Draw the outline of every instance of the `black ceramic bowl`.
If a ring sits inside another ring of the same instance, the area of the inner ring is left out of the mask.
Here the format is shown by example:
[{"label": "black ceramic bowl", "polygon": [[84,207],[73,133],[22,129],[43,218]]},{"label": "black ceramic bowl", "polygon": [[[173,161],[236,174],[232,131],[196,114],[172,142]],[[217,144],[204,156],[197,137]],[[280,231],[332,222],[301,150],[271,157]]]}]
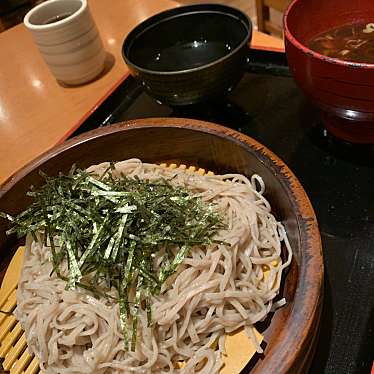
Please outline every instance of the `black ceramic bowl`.
[{"label": "black ceramic bowl", "polygon": [[237,9],[223,5],[215,4],[199,4],[167,10],[148,19],[131,31],[123,43],[122,52],[123,57],[133,76],[139,80],[149,95],[162,102],[171,105],[187,105],[207,100],[223,95],[228,92],[237,84],[244,73],[252,30],[251,22],[247,16]]}]

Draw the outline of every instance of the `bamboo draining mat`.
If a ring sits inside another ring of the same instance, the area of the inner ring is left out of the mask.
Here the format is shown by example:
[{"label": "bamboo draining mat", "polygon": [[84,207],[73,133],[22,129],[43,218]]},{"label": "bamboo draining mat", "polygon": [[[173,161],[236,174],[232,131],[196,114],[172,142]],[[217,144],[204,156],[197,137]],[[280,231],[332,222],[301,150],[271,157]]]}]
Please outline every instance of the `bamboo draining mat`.
[{"label": "bamboo draining mat", "polygon": [[[32,374],[39,373],[39,361],[33,356],[28,353],[25,335],[20,324],[12,314],[0,313],[0,356],[4,370],[8,371],[12,374]],[[13,313],[16,306],[16,291],[23,260],[24,247],[20,247],[14,255],[3,280],[2,286],[0,290],[0,310],[10,313]]]}]

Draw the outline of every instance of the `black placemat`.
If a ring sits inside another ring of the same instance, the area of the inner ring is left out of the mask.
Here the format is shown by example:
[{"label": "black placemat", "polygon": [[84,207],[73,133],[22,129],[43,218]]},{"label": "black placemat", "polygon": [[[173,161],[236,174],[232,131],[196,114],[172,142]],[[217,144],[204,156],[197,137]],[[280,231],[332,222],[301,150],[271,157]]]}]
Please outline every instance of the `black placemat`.
[{"label": "black placemat", "polygon": [[77,133],[102,125],[135,118],[175,116],[209,120],[238,130],[256,139],[281,157],[300,180],[314,206],[320,227],[323,244],[325,265],[325,296],[319,341],[311,372],[315,374],[325,373],[334,374],[369,373],[374,355],[374,146],[354,145],[337,140],[324,129],[319,119],[318,113],[305,99],[289,74],[284,54],[253,50],[248,72],[234,91],[226,98],[199,106],[177,109],[158,104],[144,93],[130,76],[82,126]]}]

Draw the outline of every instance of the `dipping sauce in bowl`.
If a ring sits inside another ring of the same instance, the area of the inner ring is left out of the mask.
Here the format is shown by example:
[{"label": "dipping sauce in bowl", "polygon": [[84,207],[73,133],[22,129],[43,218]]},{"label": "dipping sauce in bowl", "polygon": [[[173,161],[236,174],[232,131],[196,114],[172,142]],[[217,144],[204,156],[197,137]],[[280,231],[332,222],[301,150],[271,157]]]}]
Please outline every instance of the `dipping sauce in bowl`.
[{"label": "dipping sauce in bowl", "polygon": [[146,20],[133,29],[126,38],[123,44],[122,51],[123,58],[131,73],[140,83],[148,94],[158,101],[172,106],[189,105],[211,100],[224,95],[231,91],[244,74],[247,65],[248,47],[252,32],[251,22],[247,16],[237,9],[219,4],[195,4],[165,11]]},{"label": "dipping sauce in bowl", "polygon": [[196,7],[184,12],[180,8],[178,14],[172,14],[142,30],[128,46],[128,59],[141,68],[162,72],[173,72],[196,68],[214,62],[227,55],[240,45],[242,41],[248,37],[248,28],[244,21],[239,20],[235,14],[225,14],[221,12],[228,9],[208,9]]}]

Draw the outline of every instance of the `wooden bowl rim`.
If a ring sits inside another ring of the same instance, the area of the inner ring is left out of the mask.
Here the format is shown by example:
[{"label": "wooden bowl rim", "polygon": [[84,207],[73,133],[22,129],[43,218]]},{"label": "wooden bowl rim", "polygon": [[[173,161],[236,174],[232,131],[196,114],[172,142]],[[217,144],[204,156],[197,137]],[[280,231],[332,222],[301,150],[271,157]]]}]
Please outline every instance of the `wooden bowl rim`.
[{"label": "wooden bowl rim", "polygon": [[18,182],[33,170],[41,166],[44,162],[68,149],[73,148],[82,144],[111,134],[145,128],[178,128],[191,130],[214,135],[226,139],[243,146],[271,171],[276,174],[289,198],[294,200],[299,233],[300,246],[303,250],[302,260],[299,264],[298,280],[291,311],[288,316],[283,329],[274,340],[272,345],[265,354],[265,359],[259,360],[254,369],[254,373],[265,373],[267,366],[277,368],[278,373],[286,373],[293,370],[295,361],[306,359],[302,355],[310,341],[310,335],[316,335],[316,323],[319,319],[321,311],[324,272],[321,240],[316,217],[309,198],[298,180],[285,163],[271,151],[252,138],[229,128],[205,121],[180,118],[148,118],[142,119],[130,120],[90,131],[69,140],[49,150],[25,166],[16,173],[0,187],[0,199]]}]

